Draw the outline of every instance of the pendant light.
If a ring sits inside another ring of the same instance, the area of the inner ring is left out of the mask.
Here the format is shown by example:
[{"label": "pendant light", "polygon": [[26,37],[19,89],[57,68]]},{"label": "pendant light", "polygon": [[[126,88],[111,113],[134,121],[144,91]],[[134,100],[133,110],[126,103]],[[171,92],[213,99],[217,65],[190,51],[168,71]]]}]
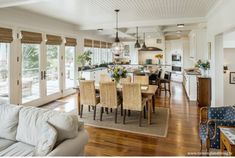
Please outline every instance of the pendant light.
[{"label": "pendant light", "polygon": [[124,47],[122,43],[120,41],[118,35],[118,14],[120,10],[117,9],[115,10],[116,14],[116,35],[114,43],[112,45],[112,49],[111,49],[113,54],[118,55],[122,54],[124,49]]},{"label": "pendant light", "polygon": [[144,34],[144,41],[142,47],[143,50],[147,49],[147,47],[145,43],[145,32]]},{"label": "pendant light", "polygon": [[137,39],[135,44],[135,48],[140,48],[141,47],[138,40],[138,27],[136,27],[136,35]]}]

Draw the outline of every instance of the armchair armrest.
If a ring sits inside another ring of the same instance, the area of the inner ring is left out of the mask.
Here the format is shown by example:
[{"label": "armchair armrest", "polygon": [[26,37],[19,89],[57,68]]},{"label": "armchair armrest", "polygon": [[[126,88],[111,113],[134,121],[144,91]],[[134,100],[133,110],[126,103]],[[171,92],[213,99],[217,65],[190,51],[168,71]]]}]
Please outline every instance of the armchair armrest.
[{"label": "armchair armrest", "polygon": [[[217,131],[219,132],[219,128],[223,126],[224,127],[235,127],[235,120],[221,120],[213,119],[209,119],[207,122],[207,134],[208,138],[212,139],[215,139]],[[209,130],[209,126],[214,126],[214,132],[212,137],[210,138],[209,135],[210,131]]]},{"label": "armchair armrest", "polygon": [[203,107],[201,108],[200,109],[200,123],[206,123],[208,120],[208,108],[207,107]]}]

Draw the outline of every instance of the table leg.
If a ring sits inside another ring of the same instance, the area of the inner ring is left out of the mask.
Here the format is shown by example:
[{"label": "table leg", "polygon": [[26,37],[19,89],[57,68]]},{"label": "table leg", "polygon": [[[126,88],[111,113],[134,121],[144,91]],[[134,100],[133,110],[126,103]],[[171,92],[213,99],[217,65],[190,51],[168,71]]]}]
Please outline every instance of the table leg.
[{"label": "table leg", "polygon": [[148,122],[149,126],[151,123],[151,119],[152,107],[151,109],[152,106],[151,99],[149,99],[147,105],[148,103]]},{"label": "table leg", "polygon": [[81,92],[77,91],[77,97],[78,111],[79,116],[81,114],[80,101],[80,93]]},{"label": "table leg", "polygon": [[223,136],[221,132],[220,141],[220,150],[222,157],[224,152],[224,147],[225,147],[223,142],[222,139]]}]

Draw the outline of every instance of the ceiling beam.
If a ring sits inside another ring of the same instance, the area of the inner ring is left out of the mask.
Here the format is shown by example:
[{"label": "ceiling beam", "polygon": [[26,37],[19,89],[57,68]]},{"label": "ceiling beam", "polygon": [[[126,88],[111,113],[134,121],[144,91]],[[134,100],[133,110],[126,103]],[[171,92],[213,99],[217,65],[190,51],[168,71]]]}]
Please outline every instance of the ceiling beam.
[{"label": "ceiling beam", "polygon": [[6,0],[2,0],[4,1],[0,1],[0,8],[13,7],[27,4],[36,3],[42,1],[47,1],[45,0],[12,0],[10,1]]},{"label": "ceiling beam", "polygon": [[[119,28],[125,27],[123,28],[129,27],[133,27],[140,26],[138,27],[155,26],[172,25],[178,24],[181,23],[187,24],[196,23],[202,23],[206,22],[206,18],[202,17],[198,17],[194,18],[187,18],[169,19],[156,20],[146,21],[135,21],[123,22],[119,22]],[[94,24],[81,25],[80,28],[82,30],[96,30],[98,28],[108,29],[112,29],[114,24],[113,23],[109,23],[107,24],[102,24],[92,25]]]}]

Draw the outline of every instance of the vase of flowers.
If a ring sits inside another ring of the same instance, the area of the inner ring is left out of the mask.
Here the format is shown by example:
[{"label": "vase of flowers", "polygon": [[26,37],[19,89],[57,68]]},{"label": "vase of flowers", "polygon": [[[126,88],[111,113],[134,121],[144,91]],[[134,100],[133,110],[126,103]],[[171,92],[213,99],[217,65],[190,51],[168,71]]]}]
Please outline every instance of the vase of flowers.
[{"label": "vase of flowers", "polygon": [[200,69],[202,77],[203,76],[208,76],[208,71],[210,68],[210,63],[211,62],[207,61],[198,60],[195,66],[195,67]]},{"label": "vase of flowers", "polygon": [[159,59],[158,60],[158,65],[161,65],[161,59],[163,59],[163,55],[162,54],[158,54],[154,56],[156,57],[155,58]]},{"label": "vase of flowers", "polygon": [[113,66],[109,68],[108,71],[109,73],[111,78],[118,84],[121,78],[126,78],[127,76],[127,71],[125,67],[119,66]]}]

